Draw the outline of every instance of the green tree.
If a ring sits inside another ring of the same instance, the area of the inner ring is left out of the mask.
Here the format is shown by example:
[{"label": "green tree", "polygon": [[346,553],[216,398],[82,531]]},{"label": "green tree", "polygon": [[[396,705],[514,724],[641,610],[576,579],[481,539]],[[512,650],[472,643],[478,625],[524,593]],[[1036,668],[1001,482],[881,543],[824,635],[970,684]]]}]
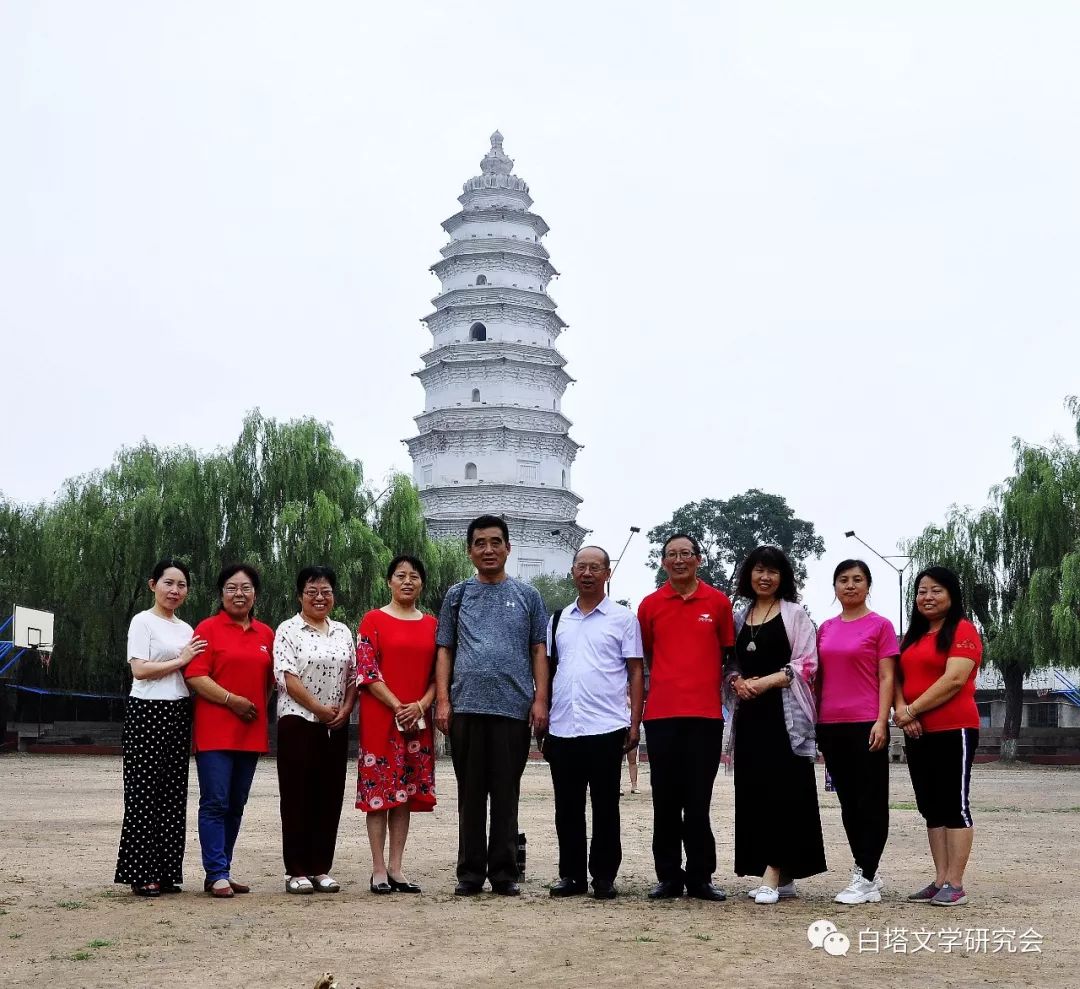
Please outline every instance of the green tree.
[{"label": "green tree", "polygon": [[752,550],[762,544],[780,546],[791,560],[799,588],[803,585],[807,577],[806,561],[809,557],[820,558],[825,548],[822,538],[817,535],[813,524],[797,517],[782,496],[766,493],[758,489],[751,489],[729,499],[705,499],[687,504],[677,509],[669,520],[648,530],[651,546],[649,562],[656,572],[656,585],[661,586],[667,578],[661,566],[661,550],[664,541],[674,533],[683,532],[693,535],[701,545],[703,557],[698,576],[711,585],[730,593],[733,589],[738,567]]},{"label": "green tree", "polygon": [[[986,660],[1001,670],[1005,686],[1006,715],[1002,736],[1002,759],[1014,759],[1021,728],[1023,678],[1032,669],[1058,665],[1068,667],[1080,666],[1080,453],[1076,446],[1056,438],[1046,447],[1014,440],[1014,474],[990,491],[990,504],[978,512],[951,509],[944,526],[931,526],[907,546],[919,568],[935,562],[953,568],[961,577],[970,610],[982,628],[986,644]],[[1067,401],[1080,440],[1080,403],[1074,398]]]},{"label": "green tree", "polygon": [[49,679],[54,686],[120,692],[127,687],[126,635],[131,616],[152,604],[146,581],[155,561],[163,556],[181,557],[192,569],[192,588],[182,614],[193,625],[216,609],[216,575],[223,563],[246,560],[260,569],[263,585],[256,607],[258,618],[274,626],[296,610],[295,573],[304,566],[320,562],[336,568],[339,590],[335,616],[355,628],[363,612],[387,600],[384,571],[394,551],[418,552],[430,571],[424,602],[434,610],[448,586],[472,571],[459,540],[445,545],[428,540],[418,498],[409,478],[394,477],[390,497],[378,513],[359,464],[335,446],[330,428],[310,418],[281,424],[254,411],[245,418],[238,440],[230,449],[201,454],[187,447],[159,448],[147,443],[120,450],[109,468],[68,480],[54,503],[23,507],[0,499],[0,614],[14,602],[55,612],[57,645]]},{"label": "green tree", "polygon": [[539,592],[549,615],[555,611],[566,607],[577,598],[577,590],[570,575],[560,576],[556,574],[542,574],[534,578],[530,582]]}]

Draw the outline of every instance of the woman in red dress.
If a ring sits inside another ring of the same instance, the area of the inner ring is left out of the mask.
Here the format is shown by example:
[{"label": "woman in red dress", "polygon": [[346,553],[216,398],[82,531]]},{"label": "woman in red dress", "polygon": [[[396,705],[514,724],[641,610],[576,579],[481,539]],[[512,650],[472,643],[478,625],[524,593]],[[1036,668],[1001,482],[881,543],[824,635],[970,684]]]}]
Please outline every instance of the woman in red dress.
[{"label": "woman in red dress", "polygon": [[[365,614],[357,635],[357,680],[359,687],[359,757],[356,807],[368,813],[366,822],[372,857],[370,888],[373,893],[421,893],[420,886],[405,880],[401,866],[412,811],[431,811],[435,805],[433,733],[427,714],[435,696],[434,678],[436,618],[422,613],[417,607],[426,574],[420,559],[401,554],[392,561],[386,574],[393,601],[384,607]],[[389,859],[384,855],[389,833]]]}]

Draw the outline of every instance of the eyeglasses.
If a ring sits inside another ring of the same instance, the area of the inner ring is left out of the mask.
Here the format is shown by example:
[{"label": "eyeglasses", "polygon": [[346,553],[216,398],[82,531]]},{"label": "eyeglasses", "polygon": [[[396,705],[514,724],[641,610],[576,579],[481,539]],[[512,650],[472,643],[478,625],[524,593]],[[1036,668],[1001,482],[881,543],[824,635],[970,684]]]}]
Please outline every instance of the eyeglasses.
[{"label": "eyeglasses", "polygon": [[574,565],[574,571],[581,573],[586,573],[597,574],[602,572],[607,568],[603,565],[595,563],[579,563]]},{"label": "eyeglasses", "polygon": [[303,596],[309,599],[316,600],[320,598],[334,598],[334,591],[329,588],[306,588],[303,592]]},{"label": "eyeglasses", "polygon": [[689,560],[696,557],[697,553],[692,550],[675,550],[673,551],[669,551],[664,554],[665,559],[670,560]]},{"label": "eyeglasses", "polygon": [[238,594],[249,595],[255,592],[253,584],[226,584],[223,588],[224,593],[232,595]]}]

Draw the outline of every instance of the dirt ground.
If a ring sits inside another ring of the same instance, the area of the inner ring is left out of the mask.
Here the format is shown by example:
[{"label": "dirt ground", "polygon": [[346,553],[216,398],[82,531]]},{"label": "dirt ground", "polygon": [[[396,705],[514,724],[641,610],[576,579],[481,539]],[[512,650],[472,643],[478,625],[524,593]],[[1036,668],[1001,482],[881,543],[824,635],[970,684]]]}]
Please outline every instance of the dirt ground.
[{"label": "dirt ground", "polygon": [[[198,784],[192,771],[187,861],[188,892],[155,900],[138,899],[111,883],[122,811],[121,767],[119,758],[6,755],[0,759],[0,980],[4,987],[227,986],[310,987],[322,971],[333,971],[341,987],[470,986],[694,985],[715,982],[739,986],[1080,986],[1080,842],[1080,770],[977,765],[972,786],[977,841],[967,879],[970,905],[948,910],[906,903],[902,896],[928,881],[928,850],[904,766],[893,766],[891,836],[882,869],[888,888],[881,904],[845,908],[831,902],[852,868],[835,795],[820,793],[830,873],[800,883],[800,898],[771,907],[758,907],[741,894],[754,883],[732,876],[733,778],[719,777],[712,810],[721,867],[716,880],[733,894],[723,905],[689,900],[651,904],[643,896],[651,881],[649,768],[642,769],[643,793],[623,801],[624,858],[617,901],[550,900],[545,887],[556,875],[550,778],[543,764],[529,764],[523,783],[521,824],[528,837],[528,873],[520,899],[452,897],[456,825],[453,774],[448,762],[439,764],[440,802],[435,814],[415,816],[407,854],[408,874],[425,887],[424,896],[375,897],[366,891],[369,868],[362,818],[347,793],[335,872],[345,889],[339,895],[287,896],[282,888],[275,772],[269,759],[260,764],[238,845],[234,875],[254,885],[254,894],[217,902],[202,893],[195,815]],[[831,956],[809,945],[807,927],[816,920],[829,919],[852,941],[847,956]]]}]

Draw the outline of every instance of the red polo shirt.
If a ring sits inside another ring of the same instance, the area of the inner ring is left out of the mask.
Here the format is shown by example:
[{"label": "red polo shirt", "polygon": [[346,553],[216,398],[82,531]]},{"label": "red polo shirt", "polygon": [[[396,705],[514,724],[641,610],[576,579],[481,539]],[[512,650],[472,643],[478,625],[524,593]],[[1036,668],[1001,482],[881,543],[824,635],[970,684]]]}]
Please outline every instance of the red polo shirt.
[{"label": "red polo shirt", "polygon": [[650,685],[644,715],[645,721],[674,717],[722,718],[723,649],[733,647],[735,640],[732,605],[724,593],[699,580],[697,588],[685,600],[668,582],[641,602],[638,611],[645,656],[651,656]]},{"label": "red polo shirt", "polygon": [[209,645],[184,670],[185,678],[208,676],[226,691],[245,697],[256,705],[258,713],[254,722],[245,722],[224,705],[213,703],[196,696],[194,709],[193,740],[195,752],[218,750],[269,752],[267,709],[268,693],[273,684],[273,629],[254,619],[246,630],[222,611],[200,623],[195,630],[195,637],[205,639]]}]

